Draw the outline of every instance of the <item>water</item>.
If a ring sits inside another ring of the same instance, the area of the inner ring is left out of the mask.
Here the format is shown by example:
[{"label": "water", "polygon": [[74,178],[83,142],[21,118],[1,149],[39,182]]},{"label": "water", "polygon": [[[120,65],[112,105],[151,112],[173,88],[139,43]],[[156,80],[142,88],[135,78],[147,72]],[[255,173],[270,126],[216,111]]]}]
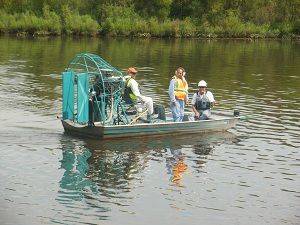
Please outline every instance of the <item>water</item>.
[{"label": "water", "polygon": [[[201,40],[163,40],[97,39],[22,39],[2,37],[0,41],[0,108],[0,150],[0,224],[127,224],[131,225],[148,224],[206,224],[210,225],[225,224],[300,224],[300,101],[300,42],[260,41],[255,42],[222,40],[207,41]],[[140,72],[137,78],[145,95],[151,95],[157,103],[168,104],[167,90],[170,78],[178,66],[183,66],[187,72],[187,79],[191,88],[190,96],[195,90],[200,79],[204,79],[220,104],[216,109],[221,110],[239,109],[240,113],[252,117],[228,132],[214,134],[181,136],[176,133],[171,137],[97,141],[77,138],[64,134],[60,121],[55,118],[61,111],[61,73],[74,55],[81,52],[96,53],[124,72],[127,67],[138,67]]]}]

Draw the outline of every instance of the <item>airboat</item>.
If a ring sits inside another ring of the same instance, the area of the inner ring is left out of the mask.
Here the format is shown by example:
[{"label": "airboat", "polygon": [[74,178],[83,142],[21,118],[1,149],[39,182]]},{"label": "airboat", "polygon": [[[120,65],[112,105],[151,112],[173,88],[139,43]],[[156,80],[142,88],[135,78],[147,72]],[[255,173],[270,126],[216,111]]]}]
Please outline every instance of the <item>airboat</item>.
[{"label": "airboat", "polygon": [[234,127],[241,119],[238,113],[213,113],[211,118],[208,120],[191,121],[192,112],[186,110],[183,122],[173,122],[171,111],[167,111],[163,105],[154,105],[154,115],[151,119],[147,118],[145,111],[137,104],[129,104],[123,97],[125,82],[122,72],[111,65],[98,55],[85,53],[76,55],[68,64],[65,70],[62,74],[62,115],[60,118],[65,131],[67,133],[78,136],[100,139],[137,137],[159,135],[171,135],[175,133],[190,134],[224,131]]}]

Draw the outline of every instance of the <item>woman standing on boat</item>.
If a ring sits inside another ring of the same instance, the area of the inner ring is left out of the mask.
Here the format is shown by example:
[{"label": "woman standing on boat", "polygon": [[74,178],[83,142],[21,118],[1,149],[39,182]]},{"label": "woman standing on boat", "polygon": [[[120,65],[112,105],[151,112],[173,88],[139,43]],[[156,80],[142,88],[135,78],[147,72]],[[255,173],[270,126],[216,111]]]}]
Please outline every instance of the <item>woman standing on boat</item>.
[{"label": "woman standing on boat", "polygon": [[210,91],[206,91],[207,83],[203,80],[201,80],[198,84],[199,91],[193,95],[192,102],[191,101],[192,107],[192,109],[195,114],[195,119],[198,120],[207,120],[210,118],[211,114],[210,110],[212,106],[216,103],[213,95]]},{"label": "woman standing on boat", "polygon": [[135,68],[128,68],[127,75],[126,77],[125,75],[125,98],[130,101],[133,103],[137,102],[138,100],[142,101],[145,105],[148,111],[148,115],[154,114],[153,113],[153,101],[151,97],[142,96],[139,90],[138,84],[136,80],[135,79],[138,72]]},{"label": "woman standing on boat", "polygon": [[185,79],[185,70],[181,67],[179,67],[175,72],[175,76],[173,76],[169,86],[169,95],[171,103],[170,105],[173,118],[174,122],[180,122],[183,120],[184,112],[184,108],[188,101],[188,85],[186,80]]}]

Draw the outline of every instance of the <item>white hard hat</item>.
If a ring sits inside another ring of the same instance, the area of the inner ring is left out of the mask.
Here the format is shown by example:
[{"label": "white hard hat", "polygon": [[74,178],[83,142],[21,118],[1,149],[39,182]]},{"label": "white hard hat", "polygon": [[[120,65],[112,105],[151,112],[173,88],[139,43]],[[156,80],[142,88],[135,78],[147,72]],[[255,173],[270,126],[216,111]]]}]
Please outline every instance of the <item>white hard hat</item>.
[{"label": "white hard hat", "polygon": [[203,87],[207,87],[207,83],[203,80],[201,80],[198,84],[198,88],[199,86]]}]

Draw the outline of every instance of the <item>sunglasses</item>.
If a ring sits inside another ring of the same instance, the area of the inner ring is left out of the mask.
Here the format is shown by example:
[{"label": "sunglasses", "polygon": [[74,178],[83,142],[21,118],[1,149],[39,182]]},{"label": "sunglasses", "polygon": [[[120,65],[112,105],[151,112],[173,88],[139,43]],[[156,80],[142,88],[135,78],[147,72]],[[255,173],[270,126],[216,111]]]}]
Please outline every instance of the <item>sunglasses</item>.
[{"label": "sunglasses", "polygon": [[199,86],[199,88],[207,88],[204,86]]}]

